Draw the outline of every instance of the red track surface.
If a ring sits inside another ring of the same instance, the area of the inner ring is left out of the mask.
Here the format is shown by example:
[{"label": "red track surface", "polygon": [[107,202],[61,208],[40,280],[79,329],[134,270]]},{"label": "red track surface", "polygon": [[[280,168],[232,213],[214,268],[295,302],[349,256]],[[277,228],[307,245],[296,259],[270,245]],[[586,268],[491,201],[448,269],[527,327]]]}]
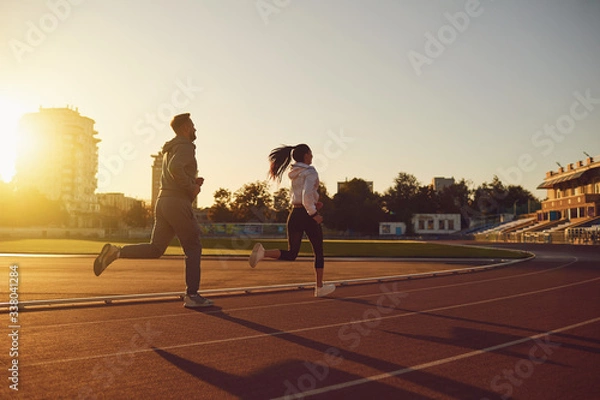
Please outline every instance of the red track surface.
[{"label": "red track surface", "polygon": [[[496,399],[599,399],[600,391],[600,252],[597,247],[529,246],[538,255],[534,260],[490,271],[433,278],[339,287],[329,299],[316,299],[307,290],[215,297],[217,307],[196,311],[183,309],[180,302],[168,301],[118,305],[23,311],[20,315],[19,360],[19,398],[44,399],[58,398],[105,399],[184,399],[270,399],[293,394],[313,399]],[[0,398],[15,396],[4,377]],[[2,365],[7,366],[7,351],[1,350]]]}]

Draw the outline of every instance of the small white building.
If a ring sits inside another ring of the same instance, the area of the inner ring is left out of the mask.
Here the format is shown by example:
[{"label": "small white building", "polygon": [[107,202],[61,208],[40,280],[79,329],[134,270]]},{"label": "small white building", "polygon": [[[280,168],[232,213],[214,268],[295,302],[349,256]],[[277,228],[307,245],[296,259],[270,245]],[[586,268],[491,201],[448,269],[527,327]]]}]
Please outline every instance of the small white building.
[{"label": "small white building", "polygon": [[402,222],[379,222],[379,235],[384,236],[400,236],[406,234],[406,224]]},{"label": "small white building", "polygon": [[[438,235],[451,234],[461,230],[461,221],[460,214],[414,214],[412,221],[415,234],[422,235]],[[379,236],[400,236],[406,234],[406,224],[402,222],[379,222]]]},{"label": "small white building", "polygon": [[460,214],[414,214],[412,221],[415,234],[449,234],[457,232],[461,230],[461,221]]}]

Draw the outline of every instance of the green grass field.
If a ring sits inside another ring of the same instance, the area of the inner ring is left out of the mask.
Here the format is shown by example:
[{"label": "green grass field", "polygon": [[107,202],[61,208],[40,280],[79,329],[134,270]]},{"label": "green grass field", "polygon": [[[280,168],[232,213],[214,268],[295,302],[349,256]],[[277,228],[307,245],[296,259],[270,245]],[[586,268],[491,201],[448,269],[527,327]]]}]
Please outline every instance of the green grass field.
[{"label": "green grass field", "polygon": [[[381,257],[450,258],[522,258],[527,257],[527,253],[500,249],[482,248],[466,246],[457,246],[430,242],[383,240],[326,240],[324,245],[326,257]],[[0,253],[31,253],[54,254],[98,254],[105,241],[71,239],[20,239],[14,240],[0,239]],[[243,256],[248,255],[256,240],[240,238],[203,238],[203,255],[236,256]],[[281,249],[287,248],[287,242],[282,239],[266,239],[259,241],[268,249],[276,248]],[[165,255],[183,255],[182,249],[175,241],[166,251]],[[300,255],[304,256],[312,254],[309,242],[305,240],[302,245]],[[131,244],[117,241],[112,243],[119,245]]]}]

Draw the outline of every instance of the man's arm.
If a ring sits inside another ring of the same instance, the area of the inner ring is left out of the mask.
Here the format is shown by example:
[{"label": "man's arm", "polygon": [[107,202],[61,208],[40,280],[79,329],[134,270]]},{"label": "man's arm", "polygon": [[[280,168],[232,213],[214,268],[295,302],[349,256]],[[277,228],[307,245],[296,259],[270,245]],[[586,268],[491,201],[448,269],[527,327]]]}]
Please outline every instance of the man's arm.
[{"label": "man's arm", "polygon": [[195,163],[195,158],[194,147],[190,145],[191,146],[181,146],[174,152],[173,156],[168,165],[168,171],[177,185],[185,192],[190,194],[194,199],[200,191],[200,186],[196,181],[195,177],[191,176],[186,173],[185,167],[191,163]]}]

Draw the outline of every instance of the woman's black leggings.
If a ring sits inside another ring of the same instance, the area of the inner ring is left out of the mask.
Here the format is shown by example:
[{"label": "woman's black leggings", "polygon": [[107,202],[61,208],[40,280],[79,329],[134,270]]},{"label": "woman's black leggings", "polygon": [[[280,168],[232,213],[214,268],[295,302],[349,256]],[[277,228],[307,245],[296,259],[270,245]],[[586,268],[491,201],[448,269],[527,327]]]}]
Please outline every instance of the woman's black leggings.
[{"label": "woman's black leggings", "polygon": [[299,253],[304,231],[306,233],[311,244],[315,258],[315,263],[314,267],[317,269],[324,267],[323,234],[321,225],[317,223],[314,219],[310,217],[304,208],[293,208],[292,212],[289,214],[287,224],[288,246],[288,250],[281,250],[280,260],[286,260],[291,261],[295,260]]}]

